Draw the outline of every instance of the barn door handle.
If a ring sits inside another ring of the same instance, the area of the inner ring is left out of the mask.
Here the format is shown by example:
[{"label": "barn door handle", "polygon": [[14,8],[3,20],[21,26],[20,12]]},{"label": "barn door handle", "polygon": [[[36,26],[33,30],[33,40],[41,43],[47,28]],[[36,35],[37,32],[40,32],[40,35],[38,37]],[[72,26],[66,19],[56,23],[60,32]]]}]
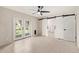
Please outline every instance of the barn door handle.
[{"label": "barn door handle", "polygon": [[64,31],[66,30],[68,29],[64,29]]}]

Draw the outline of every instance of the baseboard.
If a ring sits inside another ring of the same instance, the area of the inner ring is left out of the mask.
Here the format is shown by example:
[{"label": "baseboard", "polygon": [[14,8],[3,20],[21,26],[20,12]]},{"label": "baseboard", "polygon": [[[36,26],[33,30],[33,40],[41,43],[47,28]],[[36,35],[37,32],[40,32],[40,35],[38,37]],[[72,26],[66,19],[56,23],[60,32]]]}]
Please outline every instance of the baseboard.
[{"label": "baseboard", "polygon": [[66,42],[71,42],[75,43],[75,41],[71,41],[65,40],[61,38],[57,38],[55,39],[61,40],[68,41]]},{"label": "baseboard", "polygon": [[3,48],[13,43],[14,41],[10,42],[9,42],[0,46],[0,48]]},{"label": "baseboard", "polygon": [[13,41],[17,41],[25,39],[30,37],[32,36],[29,36],[19,39]]}]

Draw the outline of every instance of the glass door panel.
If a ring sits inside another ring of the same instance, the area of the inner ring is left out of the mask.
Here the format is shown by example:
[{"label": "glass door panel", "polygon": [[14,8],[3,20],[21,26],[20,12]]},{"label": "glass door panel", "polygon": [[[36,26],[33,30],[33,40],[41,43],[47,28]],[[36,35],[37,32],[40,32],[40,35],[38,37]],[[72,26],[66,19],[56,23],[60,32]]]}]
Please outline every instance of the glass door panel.
[{"label": "glass door panel", "polygon": [[21,38],[23,34],[23,25],[22,27],[23,23],[22,25],[22,20],[16,20],[16,38]]},{"label": "glass door panel", "polygon": [[24,30],[25,28],[24,33],[25,38],[26,37],[30,35],[29,25],[29,21],[26,21],[25,19],[24,24]]}]

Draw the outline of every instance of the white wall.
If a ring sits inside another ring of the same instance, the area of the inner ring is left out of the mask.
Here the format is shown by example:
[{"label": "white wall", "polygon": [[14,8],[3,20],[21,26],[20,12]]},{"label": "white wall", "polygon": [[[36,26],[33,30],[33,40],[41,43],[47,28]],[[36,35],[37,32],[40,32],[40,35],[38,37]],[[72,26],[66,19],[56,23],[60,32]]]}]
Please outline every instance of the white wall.
[{"label": "white wall", "polygon": [[77,28],[77,45],[79,48],[79,8],[77,6],[76,11],[76,16]]},{"label": "white wall", "polygon": [[79,48],[79,14],[77,14],[77,45]]},{"label": "white wall", "polygon": [[[0,7],[0,46],[4,45],[4,44],[7,44],[13,41],[13,20],[15,17],[20,17],[22,18],[30,21],[30,28],[31,28],[31,36],[34,36],[34,30],[39,30],[37,29],[38,26],[37,26],[37,22],[38,22],[37,18],[18,12],[9,9],[11,9],[3,8],[3,7]],[[38,31],[37,31],[38,32]],[[38,34],[38,33],[37,34]]]},{"label": "white wall", "polygon": [[76,12],[75,10],[76,18],[76,22],[77,28],[76,26],[77,32],[76,31],[77,35],[76,33],[77,36],[77,40],[76,40],[78,48],[79,46],[79,7],[76,7]]}]

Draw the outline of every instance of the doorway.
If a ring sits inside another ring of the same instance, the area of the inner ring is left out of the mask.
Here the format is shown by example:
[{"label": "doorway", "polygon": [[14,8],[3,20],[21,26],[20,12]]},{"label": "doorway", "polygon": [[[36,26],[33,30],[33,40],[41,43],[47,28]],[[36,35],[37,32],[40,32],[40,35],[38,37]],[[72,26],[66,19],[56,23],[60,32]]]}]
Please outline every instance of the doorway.
[{"label": "doorway", "polygon": [[57,19],[54,18],[52,19],[48,19],[48,36],[55,37],[55,20]]}]

